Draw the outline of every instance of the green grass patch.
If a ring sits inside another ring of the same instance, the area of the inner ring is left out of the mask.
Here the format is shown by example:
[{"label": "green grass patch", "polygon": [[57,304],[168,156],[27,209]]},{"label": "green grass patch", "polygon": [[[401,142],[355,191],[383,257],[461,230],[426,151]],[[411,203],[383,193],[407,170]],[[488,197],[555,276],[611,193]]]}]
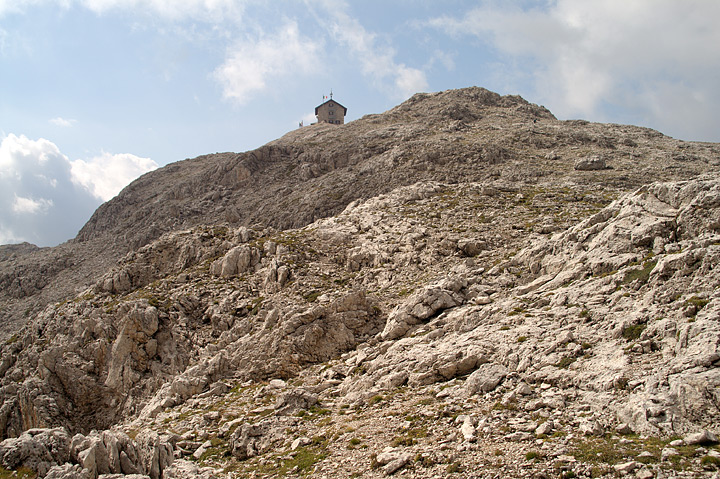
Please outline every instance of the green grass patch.
[{"label": "green grass patch", "polygon": [[21,467],[14,471],[8,470],[0,466],[0,479],[33,479],[37,477],[37,473],[36,472],[24,467]]},{"label": "green grass patch", "polygon": [[702,457],[700,462],[702,466],[707,468],[708,467],[713,468],[720,469],[720,459],[716,456],[708,456],[710,455]]},{"label": "green grass patch", "polygon": [[[578,461],[587,462],[594,465],[614,465],[631,460],[636,460],[643,463],[657,463],[663,449],[673,438],[663,439],[656,437],[643,437],[632,434],[624,437],[622,443],[619,437],[612,436],[597,438],[580,438],[574,442],[570,452]],[[697,446],[683,446],[676,448],[680,455],[671,458],[669,466],[674,469],[682,469],[690,466],[690,461],[696,453]],[[640,456],[643,452],[650,453],[650,455]]]},{"label": "green grass patch", "polygon": [[329,455],[324,448],[314,444],[297,448],[295,456],[285,461],[281,464],[276,472],[281,476],[286,476],[289,472],[294,471],[301,475],[308,475],[312,473],[315,465]]}]

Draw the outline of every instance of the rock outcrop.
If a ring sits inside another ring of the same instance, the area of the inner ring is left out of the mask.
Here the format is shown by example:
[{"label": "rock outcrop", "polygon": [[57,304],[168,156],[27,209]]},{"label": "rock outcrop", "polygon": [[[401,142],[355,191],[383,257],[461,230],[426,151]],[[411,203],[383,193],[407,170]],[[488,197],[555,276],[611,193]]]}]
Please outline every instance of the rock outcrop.
[{"label": "rock outcrop", "polygon": [[71,437],[63,427],[52,429],[31,429],[24,432],[19,437],[6,439],[0,443],[0,465],[8,469],[14,470],[22,467],[35,472],[41,477],[61,479],[84,478],[89,479],[119,477],[159,479],[161,477],[184,477],[178,473],[162,475],[173,461],[174,438],[167,435],[161,436],[151,430],[142,430],[133,441],[123,432],[106,430],[99,433],[95,431],[86,436],[79,434]]}]

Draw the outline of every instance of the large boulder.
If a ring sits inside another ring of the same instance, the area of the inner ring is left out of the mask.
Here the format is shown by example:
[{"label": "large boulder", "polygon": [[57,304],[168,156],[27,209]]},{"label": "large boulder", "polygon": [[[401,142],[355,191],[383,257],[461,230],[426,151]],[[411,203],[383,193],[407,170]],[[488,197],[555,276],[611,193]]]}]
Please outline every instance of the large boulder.
[{"label": "large boulder", "polygon": [[435,284],[428,286],[413,294],[404,302],[391,312],[381,335],[382,339],[387,340],[397,339],[403,336],[414,326],[430,319],[445,310],[460,305],[465,301],[461,291],[467,286],[467,281],[461,278],[447,278]]},{"label": "large boulder", "polygon": [[508,369],[503,365],[495,363],[487,363],[479,366],[467,379],[465,383],[465,390],[467,395],[471,395],[483,392],[489,392],[495,389],[505,377],[508,373]]},{"label": "large boulder", "polygon": [[598,156],[589,156],[591,157],[582,158],[575,161],[574,168],[575,170],[584,171],[603,170],[607,168],[606,161],[602,158]]}]

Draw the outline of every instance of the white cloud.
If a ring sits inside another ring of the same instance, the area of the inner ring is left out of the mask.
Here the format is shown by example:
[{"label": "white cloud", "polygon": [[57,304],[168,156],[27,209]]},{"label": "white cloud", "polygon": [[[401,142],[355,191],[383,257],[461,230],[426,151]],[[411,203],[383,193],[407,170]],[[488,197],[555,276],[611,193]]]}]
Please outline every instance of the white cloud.
[{"label": "white cloud", "polygon": [[420,91],[424,91],[428,85],[424,73],[416,69],[407,67],[401,63],[398,67],[395,79],[395,86],[401,93],[403,97],[408,97]]},{"label": "white cloud", "polygon": [[31,7],[45,5],[55,5],[67,9],[74,5],[80,5],[98,14],[104,14],[113,10],[134,10],[141,13],[157,15],[171,20],[190,19],[217,20],[230,16],[240,16],[244,9],[245,1],[241,0],[0,0],[0,14],[22,12]]},{"label": "white cloud", "polygon": [[301,119],[302,124],[305,126],[309,125],[317,121],[317,118],[313,111],[305,114]]},{"label": "white cloud", "polygon": [[[395,96],[406,98],[417,92],[426,90],[428,86],[424,71],[395,62],[395,52],[392,48],[380,46],[375,34],[369,32],[356,20],[347,13],[348,7],[347,3],[334,0],[307,0],[309,5],[318,5],[325,11],[322,16],[321,24],[327,23],[331,36],[341,44],[348,48],[352,55],[359,60],[363,74],[372,78],[379,86],[390,89]],[[389,80],[391,86],[386,85]]]},{"label": "white cloud", "polygon": [[[506,66],[512,64],[515,78],[523,77],[523,71],[531,70],[537,96],[561,116],[607,117],[608,110],[615,111],[630,107],[657,127],[663,127],[685,135],[717,131],[720,124],[706,125],[703,120],[720,108],[720,101],[715,93],[720,70],[720,31],[716,24],[720,14],[720,3],[701,0],[635,0],[631,2],[619,0],[557,0],[524,10],[512,3],[486,1],[460,18],[444,17],[433,20],[430,24],[453,35],[474,35],[498,49]],[[696,121],[684,125],[686,101],[696,105]],[[699,96],[711,100],[704,104],[696,101]],[[663,115],[658,114],[658,105],[662,105]]]},{"label": "white cloud", "polygon": [[308,73],[318,66],[317,56],[320,46],[317,42],[300,34],[297,23],[288,21],[274,36],[263,35],[257,40],[237,43],[230,51],[224,63],[215,70],[214,76],[222,84],[224,97],[240,103],[246,102],[256,93],[265,90],[271,78],[280,77],[291,77],[299,72]]},{"label": "white cloud", "polygon": [[15,199],[12,205],[12,212],[19,214],[30,214],[30,215],[47,212],[47,210],[53,206],[53,201],[43,198],[37,199],[22,197],[15,195]]},{"label": "white cloud", "polygon": [[100,156],[96,156],[88,161],[80,160],[71,161],[71,179],[76,184],[81,185],[97,198],[106,201],[114,197],[126,186],[135,179],[145,173],[158,168],[158,164],[149,158],[144,158],[129,154],[112,154],[103,152]]},{"label": "white cloud", "polygon": [[108,11],[118,9],[133,9],[146,12],[150,12],[171,20],[189,19],[211,19],[218,20],[228,16],[238,16],[243,12],[245,2],[237,0],[78,0],[82,5],[97,13],[102,14]]},{"label": "white cloud", "polygon": [[45,139],[33,140],[21,135],[8,134],[0,143],[0,244],[12,242],[26,241],[43,246],[56,245],[73,237],[103,200],[108,199],[136,177],[158,166],[152,160],[128,154],[113,155],[105,153],[88,161],[78,160],[71,162],[55,144]]},{"label": "white cloud", "polygon": [[72,127],[77,121],[78,120],[70,119],[66,119],[61,117],[57,117],[50,120],[51,123],[57,126],[64,127]]}]

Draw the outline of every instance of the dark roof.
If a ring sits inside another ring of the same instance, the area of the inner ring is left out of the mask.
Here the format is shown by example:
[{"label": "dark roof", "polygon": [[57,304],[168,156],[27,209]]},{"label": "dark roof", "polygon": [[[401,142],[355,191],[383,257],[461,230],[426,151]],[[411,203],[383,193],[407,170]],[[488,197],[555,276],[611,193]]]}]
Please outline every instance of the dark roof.
[{"label": "dark roof", "polygon": [[347,108],[340,104],[340,103],[333,99],[329,99],[323,103],[315,108],[315,115],[319,114],[318,113],[318,109],[327,103],[332,101],[333,102],[344,109],[344,115],[347,115]]}]

